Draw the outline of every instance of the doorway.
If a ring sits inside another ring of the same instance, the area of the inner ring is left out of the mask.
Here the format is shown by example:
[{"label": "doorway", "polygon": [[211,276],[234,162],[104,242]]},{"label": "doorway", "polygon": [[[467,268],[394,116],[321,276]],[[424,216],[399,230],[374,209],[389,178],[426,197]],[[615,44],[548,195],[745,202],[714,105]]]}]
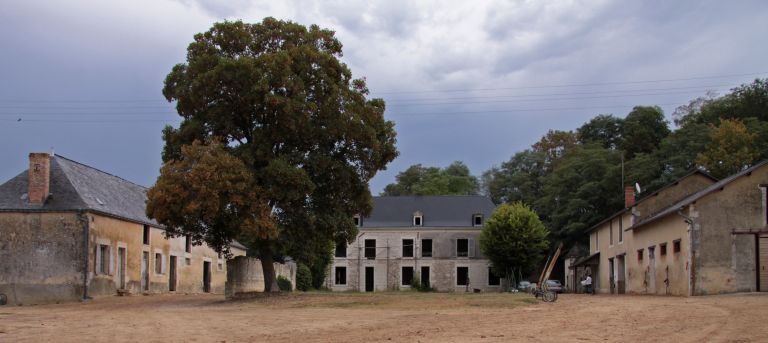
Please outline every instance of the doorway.
[{"label": "doorway", "polygon": [[616,292],[615,267],[614,258],[610,258],[608,259],[609,265],[609,280],[610,294],[615,294]]},{"label": "doorway", "polygon": [[170,256],[170,260],[169,264],[170,268],[169,271],[169,291],[174,292],[172,291],[176,291],[177,275],[176,268],[177,270],[177,257],[175,256]]},{"label": "doorway", "polygon": [[142,255],[141,272],[141,287],[142,291],[149,291],[149,252],[144,251]]},{"label": "doorway", "polygon": [[203,291],[207,293],[211,292],[211,262],[205,261],[203,267]]},{"label": "doorway", "polygon": [[373,292],[374,290],[374,267],[365,267],[365,292]]},{"label": "doorway", "polygon": [[626,255],[620,255],[616,257],[617,265],[616,282],[617,294],[625,294],[626,289],[625,274],[625,259]]},{"label": "doorway", "polygon": [[122,247],[118,247],[118,263],[117,267],[118,271],[118,283],[119,289],[125,289],[126,285],[126,269],[125,271],[126,263],[126,249]]},{"label": "doorway", "polygon": [[768,236],[758,236],[758,264],[759,276],[758,281],[759,291],[768,292]]},{"label": "doorway", "polygon": [[421,269],[421,284],[423,288],[429,289],[430,287],[430,267],[428,266],[422,266]]},{"label": "doorway", "polygon": [[656,282],[655,259],[655,246],[648,248],[649,261],[648,272],[648,285],[647,292],[651,294],[656,294]]}]

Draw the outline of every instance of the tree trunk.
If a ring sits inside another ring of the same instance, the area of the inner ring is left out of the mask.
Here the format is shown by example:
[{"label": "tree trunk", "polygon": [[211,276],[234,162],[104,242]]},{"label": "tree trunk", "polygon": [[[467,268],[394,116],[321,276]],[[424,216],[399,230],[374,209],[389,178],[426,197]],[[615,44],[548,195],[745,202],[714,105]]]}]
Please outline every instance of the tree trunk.
[{"label": "tree trunk", "polygon": [[280,291],[278,286],[275,272],[273,256],[271,247],[265,247],[259,249],[260,253],[260,258],[262,266],[264,277],[265,287],[264,292],[278,292]]}]

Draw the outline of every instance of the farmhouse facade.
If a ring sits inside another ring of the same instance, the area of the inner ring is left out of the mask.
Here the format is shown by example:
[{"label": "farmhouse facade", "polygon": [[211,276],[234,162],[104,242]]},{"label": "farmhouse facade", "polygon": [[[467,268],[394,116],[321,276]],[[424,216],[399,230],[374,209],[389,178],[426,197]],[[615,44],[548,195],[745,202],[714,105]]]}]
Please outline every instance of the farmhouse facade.
[{"label": "farmhouse facade", "polygon": [[326,280],[328,287],[336,291],[369,291],[410,289],[415,282],[442,291],[492,291],[500,289],[500,279],[491,273],[489,260],[482,255],[479,248],[478,237],[485,221],[496,207],[489,198],[480,196],[382,196],[373,198],[373,213],[368,217],[355,217],[355,222],[359,228],[359,234],[351,244],[338,246]]},{"label": "farmhouse facade", "polygon": [[[95,296],[113,295],[119,293],[208,292],[223,293],[226,276],[226,262],[224,257],[205,245],[196,246],[186,237],[166,238],[162,226],[145,215],[146,189],[121,178],[60,156],[44,153],[31,153],[28,169],[0,186],[0,294],[5,294],[10,304],[29,304],[79,300]],[[230,248],[233,255],[245,255],[245,247],[234,241]]]},{"label": "farmhouse facade", "polygon": [[596,283],[596,291],[603,293],[626,293],[680,295],[684,296],[739,292],[768,291],[768,216],[766,192],[768,185],[768,161],[764,161],[746,170],[719,181],[702,172],[694,172],[635,203],[629,189],[627,208],[589,229],[591,255],[576,263],[573,268],[589,268]]}]

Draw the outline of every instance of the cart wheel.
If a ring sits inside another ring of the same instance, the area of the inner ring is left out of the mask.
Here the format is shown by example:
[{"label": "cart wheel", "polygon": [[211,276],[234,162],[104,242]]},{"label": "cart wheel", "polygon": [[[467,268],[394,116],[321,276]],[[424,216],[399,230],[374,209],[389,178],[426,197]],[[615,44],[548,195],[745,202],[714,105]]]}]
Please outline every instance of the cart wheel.
[{"label": "cart wheel", "polygon": [[544,301],[549,302],[553,302],[555,301],[557,296],[556,295],[554,292],[550,291],[545,291],[542,297]]}]

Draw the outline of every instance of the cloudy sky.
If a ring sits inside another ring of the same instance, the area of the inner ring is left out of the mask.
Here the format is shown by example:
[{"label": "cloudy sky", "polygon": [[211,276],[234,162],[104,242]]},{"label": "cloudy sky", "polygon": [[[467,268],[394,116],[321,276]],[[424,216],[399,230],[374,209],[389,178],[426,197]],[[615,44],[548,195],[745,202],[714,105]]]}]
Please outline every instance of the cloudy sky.
[{"label": "cloudy sky", "polygon": [[549,129],[572,130],[596,114],[609,113],[624,117],[634,105],[660,105],[669,116],[676,107],[709,91],[722,92],[758,77],[768,77],[768,45],[764,44],[768,23],[768,1],[308,1],[116,0],[2,0],[0,14],[0,183],[26,169],[28,152],[49,150],[146,186],[153,184],[159,172],[162,143],[160,132],[164,124],[178,125],[179,119],[161,94],[162,81],[174,64],[184,62],[186,49],[195,33],[207,30],[214,22],[233,18],[255,23],[267,16],[334,29],[344,45],[344,59],[356,77],[366,77],[373,96],[387,100],[387,118],[396,122],[400,157],[372,181],[372,191],[377,194],[400,171],[415,163],[443,167],[456,160],[465,161],[476,175],[531,145]]}]

